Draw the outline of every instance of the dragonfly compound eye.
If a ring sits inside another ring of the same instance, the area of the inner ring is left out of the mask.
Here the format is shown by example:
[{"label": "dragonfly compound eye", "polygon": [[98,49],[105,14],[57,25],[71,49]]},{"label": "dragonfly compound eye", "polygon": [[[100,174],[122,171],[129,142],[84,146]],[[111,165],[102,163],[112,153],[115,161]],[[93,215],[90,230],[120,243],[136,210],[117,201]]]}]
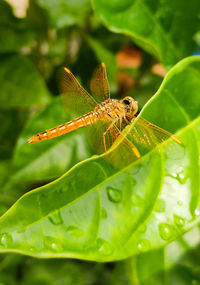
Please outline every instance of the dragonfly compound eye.
[{"label": "dragonfly compound eye", "polygon": [[130,105],[130,101],[126,99],[122,101],[127,105]]}]

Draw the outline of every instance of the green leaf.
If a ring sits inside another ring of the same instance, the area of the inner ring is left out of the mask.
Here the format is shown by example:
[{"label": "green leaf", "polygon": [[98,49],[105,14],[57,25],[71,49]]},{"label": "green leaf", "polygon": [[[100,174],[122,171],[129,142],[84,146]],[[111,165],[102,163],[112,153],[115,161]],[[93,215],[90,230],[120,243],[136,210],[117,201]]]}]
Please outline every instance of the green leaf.
[{"label": "green leaf", "polygon": [[81,0],[83,1],[75,0],[67,0],[69,1],[61,0],[53,0],[49,1],[41,0],[37,0],[39,5],[47,10],[47,11],[49,15],[50,22],[50,26],[58,29],[62,28],[66,26],[69,26],[77,24],[79,25],[84,23],[85,18],[87,15],[90,9],[89,2],[88,0]]},{"label": "green leaf", "polygon": [[98,41],[92,38],[89,38],[88,36],[87,40],[89,44],[94,51],[99,62],[104,62],[107,67],[107,72],[109,76],[109,83],[111,90],[111,92],[116,92],[117,88],[116,84],[117,70],[117,63],[114,55],[111,51],[106,48]]},{"label": "green leaf", "polygon": [[199,153],[200,119],[199,115],[200,103],[200,78],[199,74],[200,66],[200,57],[190,57],[180,62],[169,72],[156,95],[149,101],[142,112],[142,116],[164,128],[177,134],[182,141],[184,147],[179,146],[169,140],[157,149],[148,153],[140,159],[124,167],[123,163],[118,164],[118,169],[111,166],[106,159],[109,154],[94,157],[78,164],[60,178],[51,183],[26,194],[13,205],[0,219],[0,226],[1,240],[0,247],[2,252],[13,251],[40,257],[71,257],[99,261],[110,261],[122,259],[132,255],[163,247],[190,229],[200,221],[199,168]]},{"label": "green leaf", "polygon": [[[17,110],[1,110],[0,113],[0,121],[5,123],[1,124],[0,143],[0,159],[3,160],[11,159],[14,146],[23,126],[27,116],[26,112],[21,113]],[[12,123],[15,122],[14,124]]]},{"label": "green leaf", "polygon": [[94,9],[99,17],[103,22],[111,31],[128,35],[132,37],[136,44],[138,45],[155,56],[167,66],[170,67],[183,57],[191,55],[196,50],[197,46],[193,38],[200,28],[200,23],[197,11],[200,11],[200,2],[197,0],[193,0],[189,2],[180,0],[172,1],[164,1],[142,0],[138,1],[126,0],[125,1],[115,0],[108,1],[104,0],[93,0]]},{"label": "green leaf", "polygon": [[8,109],[14,107],[23,108],[42,104],[46,104],[49,100],[50,96],[48,91],[43,80],[37,71],[32,63],[26,58],[18,55],[12,56],[1,57],[0,73],[1,96],[0,97],[0,109]]},{"label": "green leaf", "polygon": [[31,182],[42,181],[47,181],[50,179],[54,179],[62,174],[73,165],[79,161],[88,157],[89,153],[86,147],[85,135],[80,133],[80,131],[71,133],[66,135],[34,144],[27,144],[27,140],[33,135],[45,130],[64,123],[72,119],[72,116],[65,111],[60,101],[60,98],[56,98],[43,110],[31,118],[27,124],[23,132],[19,138],[15,150],[13,164],[15,171],[14,175],[12,177],[12,182],[23,182],[27,181]]},{"label": "green leaf", "polygon": [[23,19],[18,19],[13,15],[12,10],[8,3],[4,1],[1,1],[0,4],[0,53],[11,52],[16,51],[30,43],[33,39],[33,35],[25,20]]},{"label": "green leaf", "polygon": [[127,263],[130,263],[131,275],[136,274],[138,280],[138,284],[143,284],[141,285],[150,284],[154,284],[152,285],[161,284],[192,284],[194,280],[199,280],[199,272],[198,268],[200,259],[199,250],[199,238],[200,230],[197,226],[176,241],[171,243],[165,248],[144,253],[127,260]]}]

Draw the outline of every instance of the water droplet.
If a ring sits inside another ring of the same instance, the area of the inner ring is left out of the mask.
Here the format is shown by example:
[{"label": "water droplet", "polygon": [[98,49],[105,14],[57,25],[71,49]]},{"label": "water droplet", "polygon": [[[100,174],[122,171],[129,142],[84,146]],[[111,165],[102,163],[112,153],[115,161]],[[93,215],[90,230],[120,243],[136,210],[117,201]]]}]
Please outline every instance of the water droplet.
[{"label": "water droplet", "polygon": [[166,207],[165,202],[163,199],[158,199],[157,203],[156,204],[155,211],[159,213],[163,213],[164,212]]},{"label": "water droplet", "polygon": [[140,207],[144,205],[145,204],[145,200],[139,195],[135,193],[133,193],[132,198],[131,197],[134,206],[136,206]]},{"label": "water droplet", "polygon": [[131,187],[134,188],[136,186],[137,182],[135,178],[131,177],[131,181],[130,179],[131,183]]},{"label": "water droplet", "polygon": [[172,172],[174,173],[169,174],[169,176],[177,180],[180,184],[184,184],[186,181],[188,177],[185,175],[184,176],[183,169],[184,168],[180,167],[177,169],[177,172]]},{"label": "water droplet", "polygon": [[71,225],[67,227],[67,232],[71,234],[69,235],[71,235],[78,238],[79,237],[83,236],[84,235],[84,231],[81,229],[75,226]]},{"label": "water droplet", "polygon": [[56,211],[55,213],[48,217],[49,220],[52,224],[57,225],[63,224],[63,222],[60,211]]},{"label": "water droplet", "polygon": [[24,233],[26,230],[25,226],[24,228],[19,229],[18,228],[17,233]]},{"label": "water droplet", "polygon": [[101,213],[101,217],[104,219],[108,218],[107,217],[107,212],[104,207],[103,209],[102,207]]},{"label": "water droplet", "polygon": [[55,242],[54,241],[51,245],[52,249],[57,250],[57,246]]},{"label": "water droplet", "polygon": [[174,234],[174,228],[169,224],[165,223],[161,223],[159,226],[159,231],[160,235],[163,240],[167,240],[171,239]]},{"label": "water droplet", "polygon": [[177,200],[177,204],[180,206],[184,205],[183,204],[183,202],[179,200],[178,202]]},{"label": "water droplet", "polygon": [[194,215],[198,217],[200,214],[200,213],[199,209],[195,209],[194,213],[196,214]]},{"label": "water droplet", "polygon": [[44,239],[44,243],[45,247],[51,251],[53,250],[54,251],[62,251],[61,245],[55,240],[57,239],[49,236],[45,236]]},{"label": "water droplet", "polygon": [[147,228],[147,225],[145,224],[141,226],[138,230],[138,231],[142,233],[146,232]]},{"label": "water droplet", "polygon": [[62,188],[58,189],[59,194],[62,194],[66,191]]},{"label": "water droplet", "polygon": [[174,216],[174,221],[177,226],[180,227],[184,226],[185,222],[185,219],[175,214],[174,214],[173,218]]},{"label": "water droplet", "polygon": [[107,192],[107,193],[109,200],[115,203],[119,203],[120,202],[122,198],[122,194],[120,190],[117,189],[110,186],[106,188]]},{"label": "water droplet", "polygon": [[1,235],[0,233],[0,246],[3,247],[7,248],[11,247],[13,240],[12,241],[12,236],[10,234],[6,233],[2,233]]},{"label": "water droplet", "polygon": [[138,245],[138,247],[139,251],[144,252],[150,249],[151,245],[149,240],[142,240]]},{"label": "water droplet", "polygon": [[103,239],[102,238],[98,238],[100,239],[97,239],[96,244],[97,242],[97,247],[98,251],[100,254],[105,256],[110,255],[112,254],[113,250],[110,244],[111,243],[109,243]]}]

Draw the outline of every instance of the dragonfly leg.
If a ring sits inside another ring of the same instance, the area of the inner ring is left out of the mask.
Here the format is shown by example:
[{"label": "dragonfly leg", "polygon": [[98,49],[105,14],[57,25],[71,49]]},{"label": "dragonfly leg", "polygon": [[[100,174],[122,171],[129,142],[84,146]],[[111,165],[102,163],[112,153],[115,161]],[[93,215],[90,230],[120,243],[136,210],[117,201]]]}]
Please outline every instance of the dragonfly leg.
[{"label": "dragonfly leg", "polygon": [[129,124],[130,126],[131,121],[130,121],[125,117],[127,116],[124,116],[124,120],[128,126]]},{"label": "dragonfly leg", "polygon": [[140,158],[141,156],[139,151],[135,145],[122,133],[116,125],[113,126],[117,129],[117,130],[119,133],[119,135],[123,137],[123,139],[129,148],[130,148],[137,158]]}]

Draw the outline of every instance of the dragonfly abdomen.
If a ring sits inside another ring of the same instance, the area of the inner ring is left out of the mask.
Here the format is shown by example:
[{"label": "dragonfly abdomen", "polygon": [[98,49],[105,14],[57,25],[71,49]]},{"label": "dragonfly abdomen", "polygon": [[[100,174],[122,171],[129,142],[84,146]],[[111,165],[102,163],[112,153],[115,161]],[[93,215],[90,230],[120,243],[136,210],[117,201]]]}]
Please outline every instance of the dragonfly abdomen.
[{"label": "dragonfly abdomen", "polygon": [[82,116],[70,121],[66,123],[39,133],[35,135],[28,140],[28,143],[35,143],[39,141],[53,138],[58,136],[63,135],[79,128],[93,124],[98,120],[98,117],[96,113],[95,112],[91,112]]}]

